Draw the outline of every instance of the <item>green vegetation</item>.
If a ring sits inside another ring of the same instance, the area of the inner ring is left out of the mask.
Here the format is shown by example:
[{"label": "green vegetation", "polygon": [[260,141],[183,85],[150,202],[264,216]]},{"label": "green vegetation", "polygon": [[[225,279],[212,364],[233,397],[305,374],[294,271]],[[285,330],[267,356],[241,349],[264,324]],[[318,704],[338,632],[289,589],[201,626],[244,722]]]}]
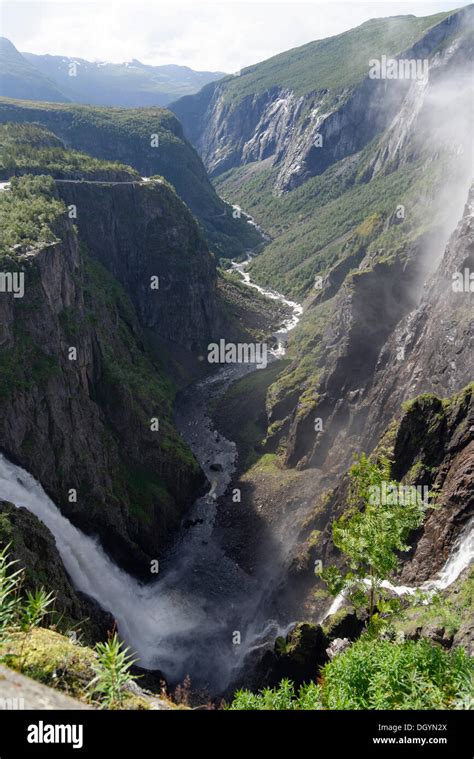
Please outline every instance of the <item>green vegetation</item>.
[{"label": "green vegetation", "polygon": [[45,176],[25,176],[20,178],[13,178],[11,182],[11,190],[0,192],[0,261],[7,256],[11,256],[13,246],[20,246],[20,252],[25,252],[29,247],[58,241],[58,226],[66,211],[64,203],[57,199],[54,182],[52,178]]},{"label": "green vegetation", "polygon": [[[341,161],[289,193],[277,196],[273,195],[273,183],[276,177],[275,170],[252,174],[247,178],[248,166],[242,167],[223,175],[215,183],[223,197],[243,205],[273,239],[253,261],[250,270],[256,280],[297,298],[309,295],[316,275],[323,276],[334,266],[351,255],[356,245],[367,252],[383,250],[385,256],[392,252],[402,255],[408,244],[423,234],[434,223],[440,223],[442,212],[436,210],[433,200],[436,190],[445,179],[449,167],[443,158],[426,167],[420,160],[380,175],[367,182],[363,170],[376,145],[370,144],[358,156],[358,161]],[[384,230],[384,224],[400,203],[410,210],[401,224]]]},{"label": "green vegetation", "polygon": [[237,691],[233,700],[228,708],[231,710],[312,710],[321,708],[320,693],[320,687],[314,683],[304,684],[296,694],[294,686],[288,679],[283,679],[278,688],[267,688],[257,694],[244,690]]},{"label": "green vegetation", "polygon": [[[173,510],[173,500],[166,485],[155,471],[151,471],[143,467],[128,467],[123,471],[124,484],[131,502],[131,513],[147,524],[152,522],[152,516],[155,506],[158,502],[162,511]],[[166,439],[162,441],[161,448],[166,451],[171,449],[179,461],[186,460],[191,468],[196,466],[195,461],[191,459],[190,453],[182,443],[180,438],[174,435],[173,444]],[[176,446],[181,443],[182,451]]]},{"label": "green vegetation", "polygon": [[[213,250],[218,256],[235,257],[260,242],[260,236],[244,219],[233,219],[232,209],[219,198],[209,180],[200,158],[184,137],[180,123],[171,112],[161,108],[109,108],[93,106],[11,100],[0,97],[0,122],[38,124],[51,131],[75,151],[87,153],[102,161],[123,161],[144,176],[160,175],[166,178],[200,221]],[[84,168],[93,164],[76,155],[63,159],[76,172],[75,161]],[[41,158],[57,168],[55,153],[45,155]]]},{"label": "green vegetation", "polygon": [[116,632],[107,641],[98,643],[96,647],[97,656],[96,675],[88,687],[92,694],[102,694],[101,708],[121,708],[125,697],[124,688],[126,683],[136,678],[129,671],[134,661],[128,654],[129,649],[122,644]]},{"label": "green vegetation", "polygon": [[33,341],[30,336],[16,328],[14,333],[15,341],[13,346],[3,345],[0,349],[0,399],[7,398],[15,392],[23,392],[37,385],[43,386],[49,378],[59,371],[59,362],[57,357],[48,355],[37,345]]},{"label": "green vegetation", "polygon": [[18,592],[22,579],[22,570],[14,568],[16,562],[11,560],[8,553],[9,546],[0,549],[0,644],[8,640],[9,632],[15,627],[20,611],[18,597]]},{"label": "green vegetation", "polygon": [[324,667],[322,673],[322,702],[326,709],[451,709],[462,708],[462,704],[472,691],[473,662],[461,647],[449,653],[425,640],[396,643],[369,640],[362,638],[341,655]]},{"label": "green vegetation", "polygon": [[78,643],[76,635],[68,637],[43,626],[54,600],[53,594],[39,588],[34,591],[23,592],[25,573],[22,568],[16,569],[17,562],[9,559],[9,545],[0,548],[0,662],[47,685],[64,691],[70,695],[103,708],[149,708],[147,701],[126,691],[126,683],[136,678],[129,671],[133,663],[115,631],[107,642],[98,642],[94,650]]},{"label": "green vegetation", "polygon": [[401,613],[394,616],[393,621],[393,627],[397,633],[402,632],[411,636],[426,633],[439,630],[448,637],[456,635],[464,625],[469,626],[474,616],[474,570],[472,567],[465,578],[461,577],[447,589],[443,592],[417,593],[410,600],[410,604]]},{"label": "green vegetation", "polygon": [[0,125],[0,154],[9,149],[21,145],[27,148],[39,150],[51,148],[59,148],[66,149],[63,143],[58,137],[48,130],[37,124],[24,124],[4,123]]},{"label": "green vegetation", "polygon": [[13,634],[17,634],[20,638],[19,669],[23,669],[24,659],[24,650],[33,629],[41,624],[54,600],[53,593],[47,593],[43,588],[38,588],[34,592],[28,591],[22,596],[22,588],[25,578],[24,570],[15,566],[18,562],[10,559],[9,553],[10,545],[0,547],[0,644],[4,644],[9,642]]},{"label": "green vegetation", "polygon": [[318,684],[311,682],[302,686],[297,693],[291,681],[283,680],[278,688],[263,690],[259,695],[243,690],[237,692],[229,708],[235,710],[315,710],[319,709],[338,710],[463,709],[472,697],[472,676],[474,672],[473,662],[462,648],[449,652],[425,641],[405,641],[397,643],[372,640],[363,637],[348,649],[322,668]]},{"label": "green vegetation", "polygon": [[369,20],[356,28],[329,38],[313,42],[275,56],[267,60],[242,70],[238,76],[227,78],[218,84],[224,89],[226,100],[236,102],[247,96],[262,93],[273,87],[288,88],[300,96],[316,90],[345,88],[357,83],[367,76],[370,58],[380,58],[382,54],[392,56],[409,48],[431,27],[443,20],[450,11],[426,17],[404,16]]},{"label": "green vegetation", "polygon": [[141,179],[138,172],[118,162],[112,162],[96,159],[85,153],[66,149],[62,142],[51,132],[43,127],[33,124],[18,124],[6,123],[0,125],[0,177],[4,179],[25,174],[46,174],[58,179],[82,179],[124,181],[133,181]]},{"label": "green vegetation", "polygon": [[179,140],[181,133],[180,125],[172,113],[162,108],[132,109],[58,103],[11,100],[7,98],[0,98],[2,117],[11,112],[12,121],[42,123],[46,121],[58,124],[72,136],[79,136],[77,131],[80,127],[103,130],[103,135],[136,138],[140,136],[146,139],[151,150],[150,137],[154,132],[167,143],[174,136]]},{"label": "green vegetation", "polygon": [[[400,600],[392,597],[382,586],[383,581],[388,579],[399,564],[399,553],[410,549],[406,542],[410,533],[423,522],[426,506],[417,491],[413,490],[415,497],[398,498],[399,484],[390,477],[391,465],[388,459],[382,456],[378,462],[371,461],[363,453],[350,470],[350,488],[347,508],[341,517],[333,522],[332,530],[333,542],[342,552],[349,566],[349,571],[344,574],[334,566],[324,568],[320,574],[331,594],[335,596],[343,592],[354,607],[368,611],[368,630],[372,633],[378,633],[387,627],[387,617],[400,609]],[[388,494],[392,490],[397,495],[393,498],[382,497],[383,487]]]}]

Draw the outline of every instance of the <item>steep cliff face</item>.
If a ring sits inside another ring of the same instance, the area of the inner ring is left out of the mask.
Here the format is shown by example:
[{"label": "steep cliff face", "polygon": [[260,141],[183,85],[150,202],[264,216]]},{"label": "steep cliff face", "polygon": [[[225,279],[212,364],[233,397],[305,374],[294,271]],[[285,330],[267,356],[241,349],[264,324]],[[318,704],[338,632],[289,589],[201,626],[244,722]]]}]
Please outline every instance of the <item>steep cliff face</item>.
[{"label": "steep cliff face", "polygon": [[[472,517],[474,502],[473,482],[474,460],[474,396],[472,383],[458,393],[443,399],[429,393],[419,396],[403,406],[396,420],[392,421],[380,438],[374,453],[388,453],[392,460],[392,477],[404,484],[426,487],[432,495],[436,493],[436,499],[429,498],[434,507],[428,509],[423,525],[410,536],[410,551],[402,556],[402,564],[397,584],[416,585],[436,576],[451,554],[453,546]],[[308,550],[310,560],[306,562],[304,572],[296,579],[296,587],[314,589],[314,576],[306,574],[308,566],[312,568],[317,557],[326,565],[341,563],[341,556],[332,541],[332,521],[343,513],[348,503],[349,477],[345,475],[336,487],[317,502],[313,514],[308,518],[300,536],[301,541],[295,553]],[[327,599],[311,601],[317,614],[327,610]],[[317,541],[308,541],[314,530],[319,531]]]},{"label": "steep cliff face", "polygon": [[69,147],[106,161],[118,161],[139,171],[141,176],[161,175],[166,178],[200,221],[213,248],[219,255],[230,257],[243,253],[246,248],[254,246],[260,242],[259,236],[252,227],[242,219],[234,217],[232,208],[221,200],[210,183],[201,160],[192,147],[184,137],[180,123],[172,113],[160,108],[136,109],[106,108],[9,100],[0,97],[0,122],[40,124],[50,130]]},{"label": "steep cliff face", "polygon": [[[389,89],[386,81],[374,82],[368,80],[353,90],[344,89],[336,95],[330,94],[327,89],[299,96],[285,88],[274,87],[265,92],[245,96],[238,104],[226,98],[225,86],[216,85],[203,119],[206,125],[202,133],[196,136],[196,145],[211,176],[252,162],[265,160],[275,171],[273,186],[275,192],[284,192],[295,188],[311,177],[321,173],[333,163],[359,150],[390,123],[407,89],[406,83],[399,83]],[[174,107],[178,116],[187,122],[180,100]],[[317,146],[318,136],[326,147],[323,151]]]},{"label": "steep cliff face", "polygon": [[80,238],[89,253],[105,267],[122,285],[133,301],[142,326],[153,330],[155,337],[175,343],[186,349],[199,351],[213,332],[216,320],[216,275],[215,262],[192,216],[167,183],[159,180],[145,183],[121,183],[57,182],[58,192],[68,206],[74,206],[77,213],[76,223]]},{"label": "steep cliff face", "polygon": [[472,282],[468,278],[474,267],[474,188],[470,189],[462,218],[451,237],[439,267],[426,284],[420,304],[399,323],[378,357],[374,375],[362,404],[362,415],[367,414],[367,434],[370,442],[374,440],[368,431],[371,427],[374,435],[380,431],[380,420],[376,421],[374,411],[376,406],[388,415],[394,415],[397,404],[423,392],[430,392],[438,395],[449,396],[472,379],[472,354],[474,346],[474,292]]},{"label": "steep cliff face", "polygon": [[[37,478],[65,515],[86,532],[98,534],[107,550],[123,565],[135,572],[145,572],[151,558],[155,559],[204,480],[193,457],[171,424],[174,389],[161,366],[151,359],[135,308],[118,281],[98,262],[89,256],[62,204],[56,200],[53,180],[21,178],[5,199],[8,220],[13,224],[12,207],[19,215],[15,229],[27,224],[20,214],[40,211],[43,222],[49,218],[49,233],[38,223],[38,241],[3,247],[2,271],[24,273],[24,297],[17,299],[11,291],[0,294],[0,449],[13,461],[22,465]],[[183,259],[161,245],[148,252],[145,261],[167,262],[163,281],[180,282],[183,311],[190,317],[204,293],[196,297],[193,280],[183,274]],[[201,288],[209,281],[208,303],[213,301],[213,276],[209,266],[209,255],[190,220],[181,226],[161,204],[156,211],[164,226],[168,222],[170,238],[182,243],[185,252],[196,241],[195,258],[202,258],[203,274]],[[140,305],[139,288],[129,287],[142,319],[156,322],[162,310]],[[175,338],[192,343],[196,336],[195,327],[175,319],[182,331]],[[118,238],[111,237],[108,244],[109,263],[119,259],[112,249]],[[171,190],[158,190],[162,202],[166,192],[172,209],[177,201]],[[205,324],[206,304],[201,304],[195,318]],[[134,206],[137,217],[140,193],[137,189]],[[150,208],[144,199],[142,222]],[[21,194],[26,192],[27,204],[22,204]],[[15,193],[21,195],[15,207]]]},{"label": "steep cliff face", "polygon": [[[317,616],[327,609],[328,599],[313,597],[314,579],[306,570],[319,558],[327,565],[341,560],[332,542],[331,523],[347,508],[349,478],[343,474],[357,452],[388,452],[393,461],[392,476],[405,484],[421,485],[438,494],[435,508],[428,510],[423,526],[411,536],[412,550],[404,557],[399,583],[416,585],[435,576],[452,553],[453,547],[472,516],[474,449],[472,366],[473,334],[473,295],[468,276],[474,266],[473,193],[471,189],[462,217],[437,268],[424,287],[420,303],[410,308],[402,272],[390,267],[374,291],[383,297],[384,310],[371,288],[363,297],[364,268],[356,278],[356,285],[346,279],[335,299],[334,322],[325,327],[319,347],[325,366],[307,396],[298,392],[287,434],[287,463],[314,473],[316,499],[300,537],[293,568],[302,566],[303,572],[296,571],[296,593],[301,592],[308,607]],[[408,309],[403,317],[393,308],[392,295],[397,293],[396,306]],[[324,418],[322,430],[315,432],[314,418]],[[368,282],[375,274],[367,270]]]},{"label": "steep cliff face", "polygon": [[[449,48],[447,57],[466,55],[469,40],[463,38],[471,8],[420,20],[410,17],[368,22],[352,32],[308,45],[242,71],[239,76],[209,85],[196,95],[184,97],[171,107],[183,123],[186,133],[197,148],[209,172],[216,175],[249,163],[266,160],[266,167],[273,166],[272,184],[274,192],[281,193],[294,189],[342,159],[359,151],[392,123],[409,91],[415,92],[420,82],[368,78],[369,59],[376,59],[380,52],[402,59],[427,59],[435,55],[442,59],[444,49]],[[390,155],[385,150],[384,161],[402,148],[399,141],[392,141]],[[408,113],[410,119],[416,119],[417,110],[413,103]],[[332,72],[327,69],[329,58],[333,61]]]},{"label": "steep cliff face", "polygon": [[[404,262],[380,263],[372,267],[361,264],[358,275],[347,279],[334,300],[333,319],[321,337],[320,354],[325,364],[305,408],[297,407],[293,414],[287,452],[287,463],[322,467],[328,470],[346,463],[353,450],[372,450],[387,423],[397,414],[402,402],[424,392],[433,392],[442,396],[449,395],[466,385],[472,377],[473,321],[473,293],[465,282],[465,271],[472,271],[474,264],[473,194],[471,189],[462,219],[451,238],[440,265],[427,284],[420,303],[416,305],[416,290],[412,285],[420,278],[416,268],[420,258],[415,250]],[[323,418],[323,431],[314,434],[314,417]],[[463,283],[460,290],[457,284],[461,276]]]},{"label": "steep cliff face", "polygon": [[[255,471],[248,471],[261,505],[280,499],[286,478],[295,477],[298,484],[298,517],[304,520],[310,503],[318,502],[305,541],[321,556],[321,542],[316,533],[325,531],[326,550],[331,551],[328,522],[346,504],[341,491],[326,502],[322,496],[342,478],[356,453],[373,451],[388,425],[402,425],[397,433],[395,475],[403,479],[416,463],[431,485],[437,478],[446,506],[428,517],[425,537],[416,535],[416,548],[406,576],[416,583],[430,576],[444,563],[465,521],[472,498],[469,482],[472,463],[471,401],[464,396],[447,404],[441,399],[459,393],[472,379],[472,295],[469,284],[456,292],[453,275],[472,272],[472,194],[462,215],[472,177],[468,102],[472,102],[472,6],[427,19],[401,18],[369,22],[345,35],[310,44],[252,67],[177,102],[173,107],[225,198],[242,205],[272,238],[248,269],[255,281],[294,296],[305,308],[300,324],[290,336],[287,365],[266,392],[267,435],[258,443],[272,461],[272,483],[260,489]],[[401,61],[415,60],[428,66],[428,76],[371,79],[368,62],[383,56]],[[430,393],[419,418],[402,410],[403,403],[425,393]],[[434,562],[427,554],[432,544],[440,545]],[[267,507],[274,521],[276,508]]]},{"label": "steep cliff face", "polygon": [[[291,338],[288,355],[292,360],[268,392],[267,405],[269,428],[265,443],[286,467],[315,468],[328,483],[346,469],[355,451],[372,450],[386,425],[397,414],[402,402],[426,391],[448,395],[462,388],[472,377],[468,354],[472,347],[471,293],[454,293],[451,276],[472,266],[470,247],[472,224],[469,209],[444,255],[445,242],[458,222],[472,175],[468,108],[473,89],[467,74],[472,56],[472,6],[461,11],[425,19],[407,19],[395,36],[391,21],[377,21],[378,40],[373,21],[349,33],[284,54],[205,89],[200,95],[178,102],[175,109],[186,124],[187,107],[193,115],[193,138],[215,175],[232,167],[216,182],[222,192],[246,206],[273,238],[249,267],[254,280],[295,296],[305,304],[305,314]],[[370,79],[367,62],[383,55],[428,62],[428,75],[420,79]],[[206,106],[198,118],[199,96]],[[322,136],[321,146],[315,146],[316,132]]]},{"label": "steep cliff face", "polygon": [[416,480],[416,484],[424,484],[439,494],[436,500],[436,508],[429,512],[421,530],[413,537],[412,550],[404,563],[401,575],[402,582],[415,583],[432,578],[448,559],[453,545],[473,514],[474,502],[473,476],[474,470],[474,387],[472,383],[462,391],[442,401],[434,394],[425,394],[407,406],[399,426],[394,447],[394,474],[397,479]]}]

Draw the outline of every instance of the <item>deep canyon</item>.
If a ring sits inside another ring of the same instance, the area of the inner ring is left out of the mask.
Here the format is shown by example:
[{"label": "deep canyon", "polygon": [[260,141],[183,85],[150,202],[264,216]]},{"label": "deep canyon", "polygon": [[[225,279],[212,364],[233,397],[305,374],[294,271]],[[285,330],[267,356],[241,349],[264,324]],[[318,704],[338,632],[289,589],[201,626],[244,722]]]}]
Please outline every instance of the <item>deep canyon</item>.
[{"label": "deep canyon", "polygon": [[[315,570],[316,565],[342,570],[348,563],[334,541],[333,524],[351,511],[351,466],[360,454],[389,463],[393,480],[435,492],[437,501],[409,536],[383,586],[404,604],[419,589],[452,605],[472,583],[474,488],[474,420],[473,351],[474,191],[472,171],[472,6],[428,17],[403,16],[369,21],[351,31],[286,52],[210,83],[164,108],[119,108],[13,97],[10,91],[0,96],[0,273],[5,284],[12,272],[24,276],[24,297],[0,291],[0,541],[26,569],[28,589],[41,584],[55,591],[59,630],[81,625],[88,645],[104,640],[114,625],[157,690],[162,677],[171,691],[190,677],[193,705],[232,698],[235,688],[276,686],[286,676],[297,685],[317,678],[335,641],[357,642],[367,622],[342,591],[331,595]],[[424,638],[450,651],[472,651],[473,624],[466,609],[428,621],[421,601],[408,625],[402,618],[392,633],[412,642]],[[424,79],[372,79],[366,62],[378,54],[428,61]],[[209,346],[219,343],[265,347],[266,361],[212,364]],[[0,51],[21,74],[17,51],[5,45]]]}]

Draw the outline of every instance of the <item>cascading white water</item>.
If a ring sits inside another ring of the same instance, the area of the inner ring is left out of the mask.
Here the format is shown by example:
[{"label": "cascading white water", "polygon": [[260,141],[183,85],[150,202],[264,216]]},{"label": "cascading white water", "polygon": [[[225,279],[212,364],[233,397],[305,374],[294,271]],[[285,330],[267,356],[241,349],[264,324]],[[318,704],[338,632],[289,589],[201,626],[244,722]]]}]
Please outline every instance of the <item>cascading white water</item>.
[{"label": "cascading white water", "polygon": [[[446,589],[453,583],[466,568],[470,566],[474,559],[474,519],[471,519],[457,540],[450,556],[443,567],[435,578],[426,581],[418,586],[398,586],[386,581],[381,582],[382,587],[400,596],[405,595],[412,595],[418,590],[428,593]],[[320,621],[337,612],[347,600],[343,591],[334,598],[330,607],[324,614]],[[365,579],[365,584],[369,586],[369,580]]]},{"label": "cascading white water", "polygon": [[[176,425],[193,450],[212,485],[210,493],[196,500],[187,517],[193,528],[182,528],[174,545],[160,564],[160,573],[154,583],[142,584],[117,567],[104,551],[99,541],[82,533],[65,518],[40,485],[29,473],[0,456],[0,498],[26,508],[38,517],[54,535],[61,558],[75,588],[89,595],[116,618],[121,637],[133,648],[143,667],[162,670],[171,681],[178,681],[191,672],[194,683],[208,685],[211,691],[220,692],[232,682],[249,654],[259,650],[287,630],[265,615],[261,600],[271,593],[273,579],[270,566],[258,577],[250,577],[225,553],[213,531],[216,509],[215,499],[224,493],[235,470],[236,446],[214,430],[206,409],[210,400],[221,396],[230,384],[244,374],[255,369],[255,365],[226,365],[185,392],[176,414]],[[270,351],[273,361],[284,355],[286,334],[298,324],[302,308],[277,293],[255,286],[259,291],[290,306],[294,314],[277,334],[277,349]],[[241,634],[241,645],[232,645],[233,630]],[[245,281],[250,286],[254,286],[245,272]],[[276,550],[273,567],[280,561]],[[237,265],[243,275],[245,265]],[[210,467],[219,464],[219,471]]]},{"label": "cascading white water", "polygon": [[[265,575],[253,579],[225,554],[213,532],[216,511],[215,498],[225,492],[235,468],[236,445],[216,432],[207,414],[208,400],[223,394],[231,382],[253,368],[242,366],[224,366],[216,373],[191,388],[177,417],[178,427],[193,449],[212,485],[211,492],[197,500],[188,516],[195,525],[190,529],[182,529],[176,543],[163,562],[164,568],[156,581],[145,585],[118,568],[104,551],[99,541],[82,533],[67,520],[32,476],[0,455],[0,498],[32,511],[54,535],[61,558],[74,586],[94,599],[116,619],[121,636],[136,652],[142,666],[161,670],[175,682],[190,673],[219,693],[232,682],[248,656],[263,649],[279,635],[285,635],[292,625],[282,625],[266,616],[261,602],[274,590],[272,571],[279,563],[278,555]],[[278,348],[270,352],[275,360],[284,355],[287,333],[297,325],[303,308],[277,293],[254,284],[246,270],[251,257],[246,262],[233,265],[245,283],[270,298],[279,300],[291,308],[294,313],[276,334]],[[435,583],[438,588],[449,586],[472,559],[472,532],[468,542],[462,537]],[[325,616],[340,607],[345,600],[338,596]],[[241,645],[232,645],[233,630],[241,631]],[[217,462],[222,467],[221,471],[211,470],[210,465]],[[400,588],[394,592],[409,592],[415,589]]]},{"label": "cascading white water", "polygon": [[281,329],[278,330],[274,333],[277,340],[277,349],[273,352],[276,358],[281,358],[285,355],[286,349],[286,339],[289,331],[293,330],[297,325],[303,312],[303,306],[294,301],[287,299],[279,293],[270,288],[265,288],[251,281],[247,268],[251,262],[253,257],[252,253],[248,253],[246,261],[240,263],[233,261],[231,265],[231,269],[238,272],[245,284],[271,300],[276,300],[287,306],[293,311],[293,315],[285,321]]},{"label": "cascading white water", "polygon": [[[151,584],[143,585],[116,566],[106,554],[97,540],[82,533],[64,517],[36,480],[23,469],[7,461],[4,456],[0,455],[0,498],[27,509],[40,519],[54,535],[61,558],[75,588],[94,598],[102,608],[112,613],[117,621],[121,636],[131,645],[138,655],[142,666],[153,668],[163,668],[177,676],[187,672],[182,662],[175,659],[184,654],[179,639],[189,639],[189,635],[204,638],[218,629],[221,623],[220,617],[207,614],[202,588],[187,588],[179,582],[186,572],[186,564],[190,558],[184,544],[181,566],[170,571],[164,577]],[[219,660],[220,652],[216,651],[216,667],[222,666]],[[229,661],[229,673],[235,666],[237,661]],[[215,557],[207,557],[210,567]],[[222,568],[224,579],[228,569]]]}]

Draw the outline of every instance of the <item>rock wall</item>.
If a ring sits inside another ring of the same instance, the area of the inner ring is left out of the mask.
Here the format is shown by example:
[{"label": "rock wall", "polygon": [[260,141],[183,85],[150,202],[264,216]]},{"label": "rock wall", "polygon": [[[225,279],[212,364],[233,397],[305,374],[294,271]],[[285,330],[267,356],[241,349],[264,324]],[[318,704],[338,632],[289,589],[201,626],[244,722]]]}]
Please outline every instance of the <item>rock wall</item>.
[{"label": "rock wall", "polygon": [[[291,465],[324,467],[326,471],[347,466],[355,450],[372,450],[387,424],[400,413],[402,403],[422,393],[431,392],[443,397],[461,389],[472,379],[473,321],[473,292],[468,290],[455,291],[453,277],[474,269],[474,196],[471,190],[462,218],[450,239],[441,263],[428,282],[417,306],[416,289],[409,285],[418,279],[421,254],[414,250],[409,253],[405,264],[396,259],[390,263],[383,262],[371,267],[367,261],[362,263],[356,276],[346,280],[337,296],[331,321],[322,338],[325,367],[314,391],[315,403],[305,411],[294,408],[288,439],[287,463]],[[323,431],[316,435],[314,429],[314,416],[323,418]]]},{"label": "rock wall", "polygon": [[[160,182],[99,184],[84,182],[57,182],[60,195],[68,206],[74,205],[77,213],[76,223],[80,239],[89,253],[111,272],[122,285],[133,302],[142,326],[153,330],[156,336],[190,350],[198,349],[212,333],[216,319],[216,275],[215,262],[193,217],[169,186]],[[152,287],[152,277],[158,277],[157,290]]]},{"label": "rock wall", "polygon": [[[172,405],[175,389],[160,365],[151,358],[139,319],[156,325],[164,313],[163,307],[141,306],[139,285],[128,287],[137,305],[137,311],[116,279],[105,268],[86,253],[71,221],[65,216],[54,243],[42,245],[16,256],[16,265],[25,271],[25,298],[3,293],[0,297],[0,450],[36,477],[66,516],[85,532],[99,535],[106,549],[126,568],[149,578],[149,560],[158,558],[160,551],[205,480],[189,450],[181,440],[172,423]],[[166,267],[164,282],[180,288],[178,295],[168,294],[166,329],[184,343],[195,343],[213,297],[213,271],[210,257],[192,222],[184,219],[182,227],[161,208],[161,229],[168,223],[169,238],[176,241],[175,248],[147,248],[143,272],[154,257]],[[113,251],[120,235],[114,236],[110,233],[104,254],[110,265],[132,251]],[[192,278],[178,251],[182,250],[195,259],[191,264]],[[93,216],[100,209],[82,205],[81,212]],[[105,244],[106,226],[99,224],[97,233]],[[123,261],[116,274],[125,277],[128,265]],[[159,419],[159,431],[151,430],[152,419]],[[140,249],[135,246],[135,266],[140,260]],[[202,262],[204,276],[199,279],[198,259]],[[179,202],[168,189],[171,205]],[[116,222],[123,234],[126,220]],[[72,489],[77,492],[77,501],[69,496]],[[137,199],[133,213],[139,216]],[[205,298],[206,281],[211,287]]]},{"label": "rock wall", "polygon": [[[172,107],[183,125],[185,132],[198,150],[210,175],[216,175],[248,163],[267,159],[275,169],[274,192],[279,193],[290,191],[343,158],[361,150],[376,136],[390,126],[392,130],[391,138],[374,161],[373,169],[400,154],[409,125],[418,116],[420,83],[404,80],[370,79],[368,75],[357,85],[336,89],[317,89],[318,72],[314,71],[315,90],[302,96],[278,85],[237,98],[227,97],[228,79],[207,86],[197,94],[180,99]],[[402,59],[435,58],[435,68],[448,66],[453,58],[457,65],[463,58],[469,61],[469,38],[451,44],[466,28],[473,8],[466,8],[449,16],[426,32],[416,44],[395,57]],[[318,135],[325,149],[318,148]],[[405,112],[400,108],[405,101]],[[437,51],[446,47],[442,54]]]}]

